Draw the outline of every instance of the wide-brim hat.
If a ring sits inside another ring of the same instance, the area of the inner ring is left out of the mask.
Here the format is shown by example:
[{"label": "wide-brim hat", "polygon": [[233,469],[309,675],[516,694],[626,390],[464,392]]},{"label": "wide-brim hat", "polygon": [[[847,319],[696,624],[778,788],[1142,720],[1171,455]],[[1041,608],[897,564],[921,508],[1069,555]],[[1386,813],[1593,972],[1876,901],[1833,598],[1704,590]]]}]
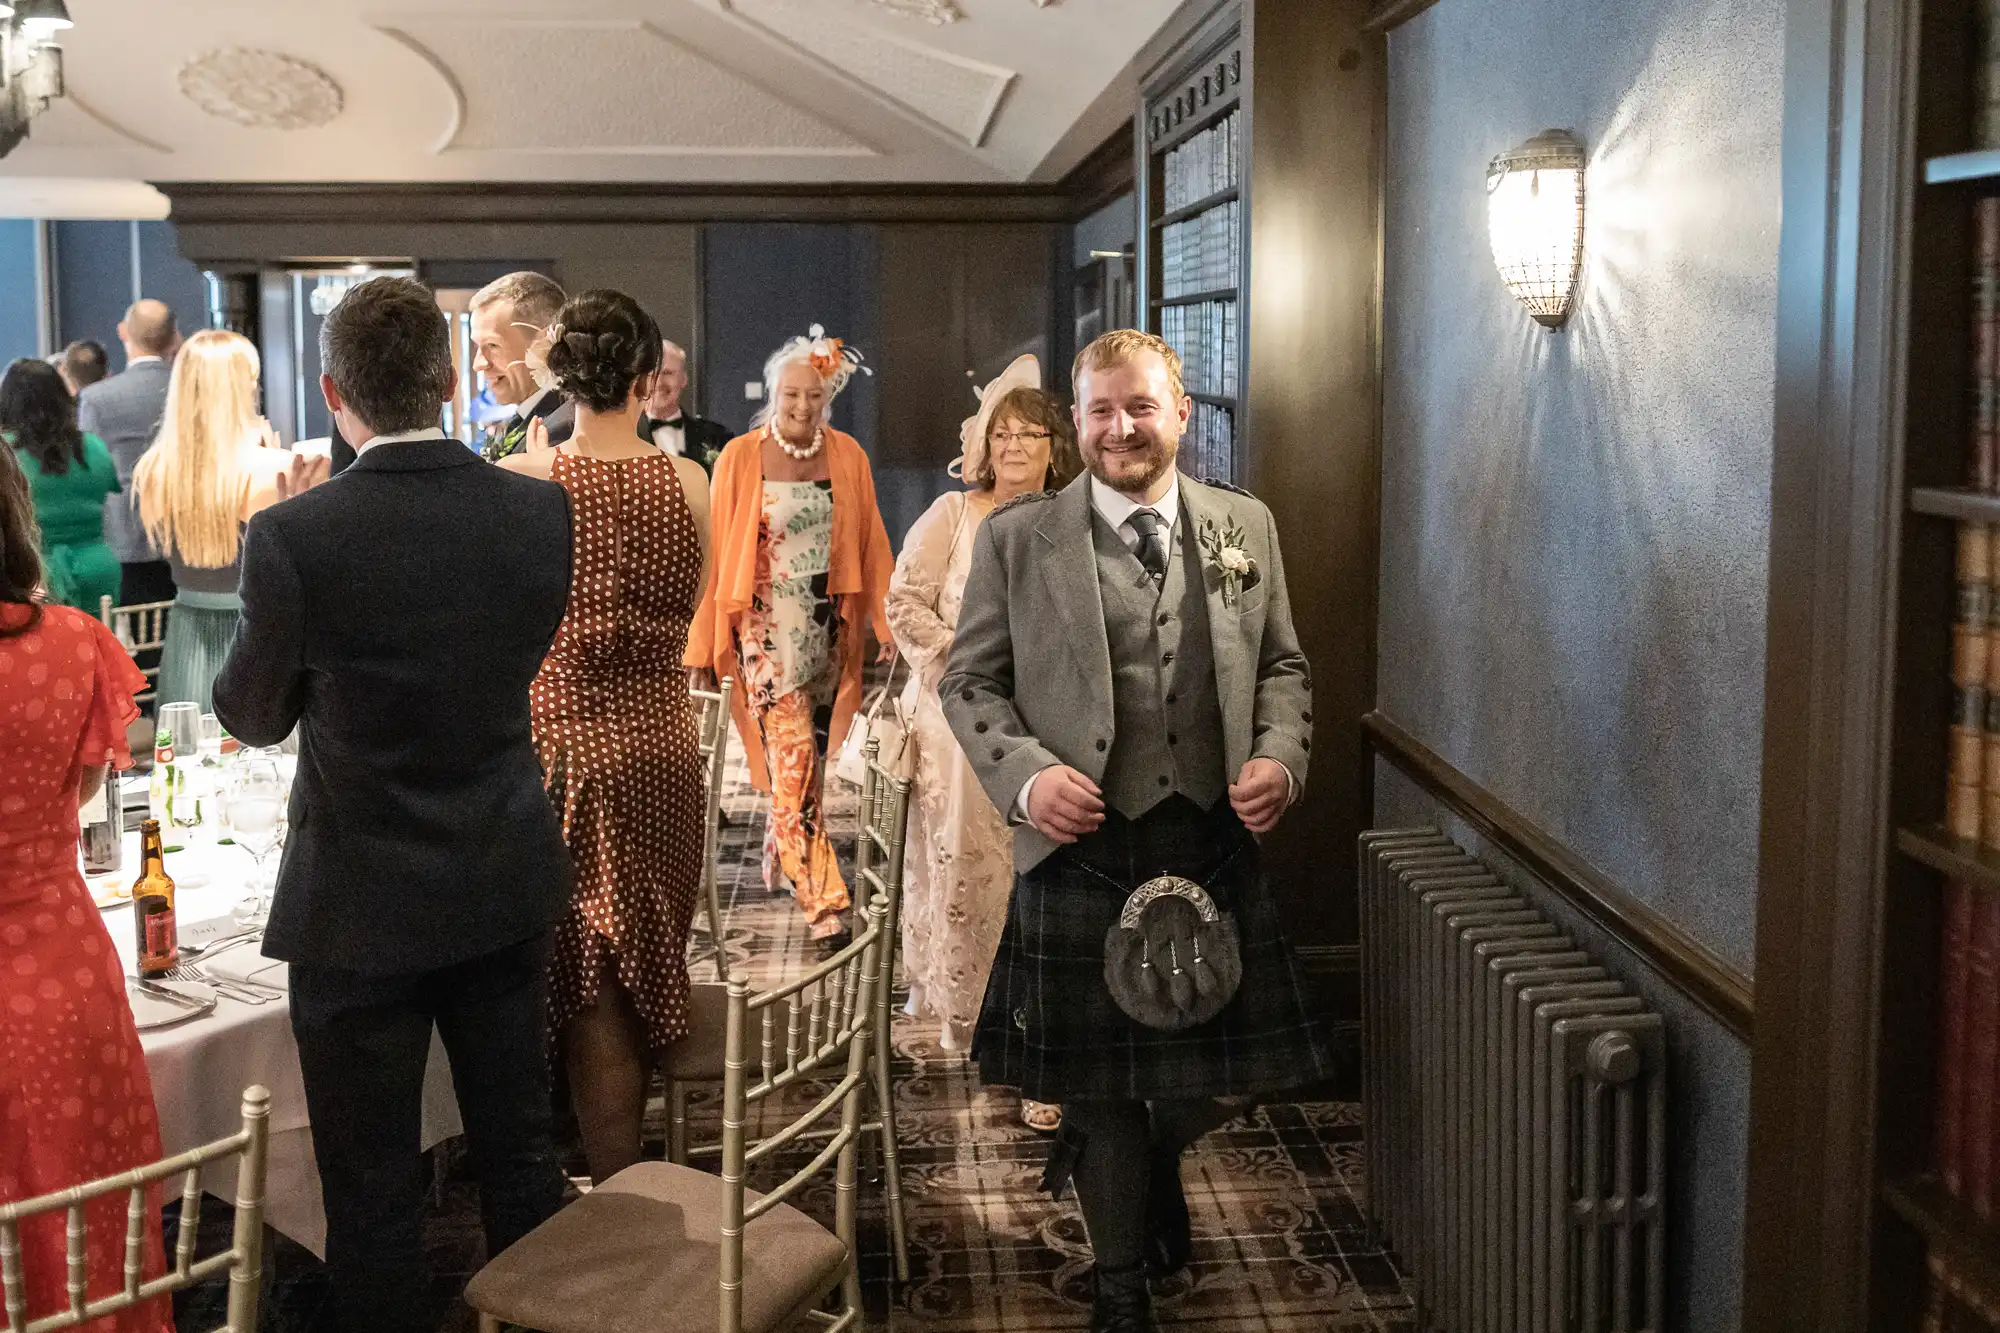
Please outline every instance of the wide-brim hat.
[{"label": "wide-brim hat", "polygon": [[946,469],[950,475],[969,481],[977,476],[986,461],[988,431],[993,413],[1010,392],[1018,388],[1041,389],[1041,376],[1038,358],[1032,354],[1023,354],[1015,359],[1000,375],[983,387],[975,387],[974,392],[980,403],[978,410],[964,421],[961,428],[961,455]]}]

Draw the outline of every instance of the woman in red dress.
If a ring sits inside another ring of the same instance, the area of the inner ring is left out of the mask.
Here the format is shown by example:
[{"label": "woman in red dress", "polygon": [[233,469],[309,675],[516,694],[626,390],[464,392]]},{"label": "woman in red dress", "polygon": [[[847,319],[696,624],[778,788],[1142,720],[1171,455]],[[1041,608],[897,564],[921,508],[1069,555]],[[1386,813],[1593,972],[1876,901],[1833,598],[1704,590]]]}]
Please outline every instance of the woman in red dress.
[{"label": "woman in red dress", "polygon": [[[163,1155],[150,1081],[125,994],[122,965],[79,871],[79,802],[98,791],[110,767],[130,767],[125,728],[139,713],[131,697],[145,682],[120,644],[98,621],[77,609],[35,602],[42,572],[28,484],[10,450],[0,445],[0,1054],[0,1203],[22,1201],[146,1164]],[[22,1239],[29,1319],[67,1309],[65,1216],[59,1211],[24,1224]],[[88,1224],[89,1298],[113,1295],[122,1287],[126,1196],[115,1192],[90,1206]],[[159,1333],[173,1329],[169,1299],[161,1297],[85,1327],[121,1333]],[[148,1209],[147,1277],[164,1272],[158,1209]]]}]

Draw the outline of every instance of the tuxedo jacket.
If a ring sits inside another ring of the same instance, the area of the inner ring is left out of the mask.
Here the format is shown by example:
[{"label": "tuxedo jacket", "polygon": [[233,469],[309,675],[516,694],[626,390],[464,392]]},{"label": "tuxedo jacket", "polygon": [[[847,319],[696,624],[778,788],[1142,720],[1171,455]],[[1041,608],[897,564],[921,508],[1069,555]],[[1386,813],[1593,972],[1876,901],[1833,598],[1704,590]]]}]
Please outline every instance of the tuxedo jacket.
[{"label": "tuxedo jacket", "polygon": [[[1103,783],[1115,734],[1113,671],[1093,528],[1088,472],[1054,495],[1026,495],[989,515],[976,537],[954,641],[940,688],[943,712],[983,787],[999,811],[1010,812],[1028,779],[1050,765],[1065,764]],[[1228,781],[1254,756],[1277,760],[1304,786],[1311,743],[1310,671],[1294,629],[1275,525],[1266,506],[1247,493],[1181,476],[1180,513],[1200,549],[1206,536],[1247,554],[1251,570],[1230,582],[1219,560],[1203,553],[1198,574],[1203,586],[1221,727],[1220,748]],[[1059,846],[1025,822],[1015,825],[1015,869],[1025,873]]]},{"label": "tuxedo jacket", "polygon": [[572,868],[532,745],[528,693],[564,614],[571,578],[571,514],[563,488],[488,465],[456,439],[376,445],[333,479],[253,516],[244,537],[240,629],[214,688],[215,710],[231,734],[250,745],[276,745],[298,726],[300,742],[289,829],[264,947],[271,957],[383,976],[433,970],[537,936],[566,911]]},{"label": "tuxedo jacket", "polygon": [[[706,474],[712,474],[715,462],[732,436],[731,432],[722,424],[684,412],[681,418],[685,447],[685,456],[698,463]],[[652,444],[654,429],[663,423],[642,412],[638,420],[637,431],[641,438]]]}]

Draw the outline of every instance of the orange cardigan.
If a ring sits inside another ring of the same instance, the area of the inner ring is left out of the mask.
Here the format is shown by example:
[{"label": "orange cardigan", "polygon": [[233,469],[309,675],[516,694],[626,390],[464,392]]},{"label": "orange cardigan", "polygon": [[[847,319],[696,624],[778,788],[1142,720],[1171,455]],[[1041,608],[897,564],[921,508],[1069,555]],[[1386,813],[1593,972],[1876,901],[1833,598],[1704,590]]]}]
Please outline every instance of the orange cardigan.
[{"label": "orange cardigan", "polygon": [[[761,430],[732,439],[715,462],[711,483],[712,572],[690,631],[685,663],[739,680],[731,704],[754,784],[768,793],[770,785],[760,734],[749,715],[736,648],[736,630],[754,592],[762,501]],[[860,705],[866,631],[873,626],[886,642],[887,620],[882,607],[895,562],[880,512],[867,456],[853,436],[828,427],[825,437],[834,508],[828,590],[840,614],[840,677],[829,737],[830,752],[837,752]]]}]

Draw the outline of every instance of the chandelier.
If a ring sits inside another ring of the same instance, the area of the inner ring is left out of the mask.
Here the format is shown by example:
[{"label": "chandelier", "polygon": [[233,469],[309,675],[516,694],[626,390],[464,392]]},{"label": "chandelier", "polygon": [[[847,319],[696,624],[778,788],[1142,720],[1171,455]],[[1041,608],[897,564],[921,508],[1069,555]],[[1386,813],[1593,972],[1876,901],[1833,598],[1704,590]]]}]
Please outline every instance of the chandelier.
[{"label": "chandelier", "polygon": [[73,26],[63,0],[0,0],[0,156],[7,154],[27,137],[31,120],[64,93],[62,49],[53,41],[57,34]]}]

